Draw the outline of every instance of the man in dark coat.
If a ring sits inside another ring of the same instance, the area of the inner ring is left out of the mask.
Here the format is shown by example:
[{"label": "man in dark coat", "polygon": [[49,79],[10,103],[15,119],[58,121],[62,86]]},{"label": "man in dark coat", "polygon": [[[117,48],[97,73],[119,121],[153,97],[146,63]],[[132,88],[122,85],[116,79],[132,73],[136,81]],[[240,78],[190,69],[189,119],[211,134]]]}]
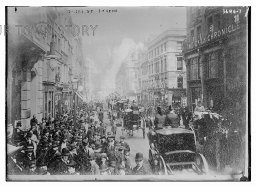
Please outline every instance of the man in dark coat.
[{"label": "man in dark coat", "polygon": [[123,146],[124,147],[126,151],[130,152],[130,147],[128,143],[124,141],[125,139],[125,137],[124,136],[120,136],[120,142],[121,146]]},{"label": "man in dark coat", "polygon": [[104,114],[102,111],[102,110],[101,108],[98,114],[98,119],[102,122],[103,122]]},{"label": "man in dark coat", "polygon": [[126,175],[128,175],[132,173],[132,170],[131,161],[129,157],[130,157],[130,152],[129,152],[125,150],[124,153],[124,157],[125,171]]},{"label": "man in dark coat", "polygon": [[139,152],[140,153],[136,153],[135,159],[136,165],[133,169],[132,172],[133,175],[146,175],[147,173],[143,165],[143,154]]}]

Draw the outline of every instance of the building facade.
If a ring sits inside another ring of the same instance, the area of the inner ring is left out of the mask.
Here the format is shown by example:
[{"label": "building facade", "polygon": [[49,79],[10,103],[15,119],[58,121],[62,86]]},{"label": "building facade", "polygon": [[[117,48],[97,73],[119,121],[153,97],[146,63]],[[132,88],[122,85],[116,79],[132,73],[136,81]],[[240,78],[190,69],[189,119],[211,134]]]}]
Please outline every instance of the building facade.
[{"label": "building facade", "polygon": [[241,101],[246,91],[246,86],[247,62],[246,58],[247,52],[247,20],[245,14],[245,7],[241,8],[231,7],[189,7],[187,10],[187,38],[184,44],[183,52],[187,69],[187,77],[188,103],[190,107],[196,104],[198,100],[202,100],[205,107],[214,108],[217,110],[221,110],[225,106]]},{"label": "building facade", "polygon": [[182,52],[182,43],[185,38],[185,30],[167,30],[158,36],[149,43],[147,45],[147,51],[145,55],[141,64],[141,76],[142,98],[143,102],[156,105],[174,105],[181,104],[182,99],[186,97],[186,69],[185,65],[183,61]]},{"label": "building facade", "polygon": [[82,66],[78,63],[75,63],[75,60],[84,61],[80,54],[77,58],[74,49],[76,44],[70,30],[63,25],[72,25],[72,21],[69,15],[63,9],[53,8],[33,8],[28,11],[26,7],[19,8],[18,14],[14,12],[14,7],[8,7],[8,19],[9,31],[7,35],[8,44],[7,79],[7,89],[6,93],[7,107],[7,124],[15,124],[16,121],[20,121],[25,129],[30,128],[30,119],[35,115],[39,122],[44,118],[53,117],[66,111],[72,108],[74,100],[73,96],[76,91],[72,83],[72,76],[77,76],[73,66]]},{"label": "building facade", "polygon": [[229,132],[224,136],[216,135],[212,142],[212,151],[206,151],[206,159],[215,157],[217,169],[219,170],[223,169],[227,166],[231,167],[234,171],[248,171],[248,139],[247,106],[248,54],[248,19],[246,7],[189,7],[187,10],[187,38],[184,43],[183,49],[183,53],[187,69],[187,88],[188,104],[192,111],[198,101],[202,101],[205,107],[219,113],[227,119],[231,125],[226,127]]},{"label": "building facade", "polygon": [[115,79],[116,91],[116,92],[120,94],[121,97],[126,98],[130,100],[137,100],[138,80],[138,66],[137,61],[138,63],[137,56],[137,52],[136,50],[132,50],[125,59],[122,64],[118,71]]}]

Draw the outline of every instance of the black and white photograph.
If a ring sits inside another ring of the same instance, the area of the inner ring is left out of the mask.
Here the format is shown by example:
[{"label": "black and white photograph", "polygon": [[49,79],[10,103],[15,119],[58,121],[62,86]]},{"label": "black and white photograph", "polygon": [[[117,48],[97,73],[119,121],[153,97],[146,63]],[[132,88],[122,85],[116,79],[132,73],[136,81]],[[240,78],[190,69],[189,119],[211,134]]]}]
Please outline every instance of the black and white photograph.
[{"label": "black and white photograph", "polygon": [[251,181],[250,106],[250,42],[251,6],[244,6],[239,6],[133,6],[129,7],[117,6],[5,6],[5,26],[1,26],[1,32],[6,38],[5,84],[6,168],[6,181],[173,181]]}]

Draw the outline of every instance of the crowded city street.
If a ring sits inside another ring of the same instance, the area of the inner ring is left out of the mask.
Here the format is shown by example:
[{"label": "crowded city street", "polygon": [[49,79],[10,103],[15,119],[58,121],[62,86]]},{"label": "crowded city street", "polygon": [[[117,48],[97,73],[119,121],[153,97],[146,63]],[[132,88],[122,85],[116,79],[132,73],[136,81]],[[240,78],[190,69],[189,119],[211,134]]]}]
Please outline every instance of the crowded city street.
[{"label": "crowded city street", "polygon": [[131,8],[119,7],[48,7],[7,7],[8,27],[7,41],[8,45],[6,71],[6,166],[7,180],[76,180],[78,175],[80,180],[177,180],[181,181],[198,180],[248,180],[250,169],[248,110],[247,66],[247,39],[248,7],[198,7],[135,7]]}]

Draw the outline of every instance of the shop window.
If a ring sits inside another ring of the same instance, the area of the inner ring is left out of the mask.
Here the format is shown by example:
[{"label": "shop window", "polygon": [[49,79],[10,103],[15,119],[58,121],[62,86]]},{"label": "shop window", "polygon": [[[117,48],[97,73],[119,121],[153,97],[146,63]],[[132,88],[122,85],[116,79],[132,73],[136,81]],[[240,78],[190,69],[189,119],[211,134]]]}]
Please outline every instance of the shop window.
[{"label": "shop window", "polygon": [[177,70],[183,70],[183,64],[182,57],[177,57]]},{"label": "shop window", "polygon": [[183,88],[183,77],[181,76],[180,75],[177,79],[177,87],[179,88]]}]

